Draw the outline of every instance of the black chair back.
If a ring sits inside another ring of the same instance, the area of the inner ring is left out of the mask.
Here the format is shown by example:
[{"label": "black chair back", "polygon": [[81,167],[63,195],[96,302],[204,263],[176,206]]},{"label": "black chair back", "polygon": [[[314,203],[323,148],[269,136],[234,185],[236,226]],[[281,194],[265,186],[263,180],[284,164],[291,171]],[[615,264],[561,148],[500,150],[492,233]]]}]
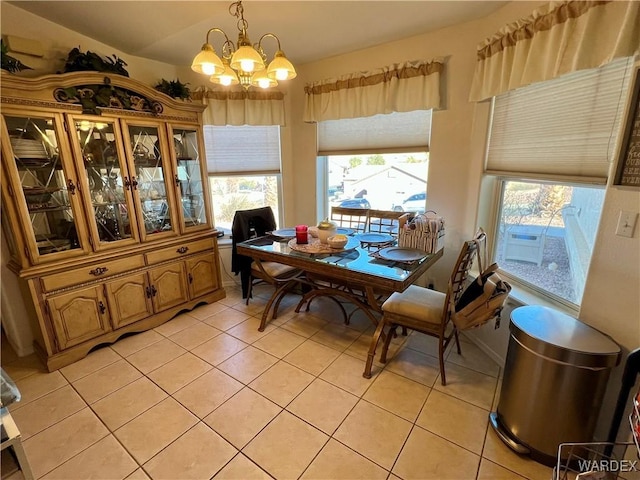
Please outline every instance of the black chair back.
[{"label": "black chair back", "polygon": [[247,210],[239,210],[235,212],[234,218],[232,224],[232,272],[241,275],[241,280],[243,295],[245,299],[248,293],[252,259],[246,256],[237,254],[236,244],[265,234],[276,229],[276,224],[274,215],[270,206]]}]

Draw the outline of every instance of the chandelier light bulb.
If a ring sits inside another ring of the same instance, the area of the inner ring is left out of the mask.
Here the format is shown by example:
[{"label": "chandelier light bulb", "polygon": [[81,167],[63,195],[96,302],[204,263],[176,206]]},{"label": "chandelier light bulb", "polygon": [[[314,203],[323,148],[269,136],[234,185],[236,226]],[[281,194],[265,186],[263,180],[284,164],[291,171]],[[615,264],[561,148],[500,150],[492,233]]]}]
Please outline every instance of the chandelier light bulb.
[{"label": "chandelier light bulb", "polygon": [[274,79],[268,77],[266,69],[262,69],[254,73],[251,77],[250,84],[265,89],[276,86],[278,82]]},{"label": "chandelier light bulb", "polygon": [[250,60],[242,60],[240,63],[240,67],[243,71],[248,72],[250,72],[254,71],[254,66],[255,68],[254,62]]},{"label": "chandelier light bulb", "polygon": [[278,80],[288,80],[296,77],[297,73],[295,69],[282,50],[278,50],[267,68],[267,74],[270,78]]},{"label": "chandelier light bulb", "polygon": [[210,63],[205,63],[201,65],[202,72],[206,75],[212,75],[214,74],[216,69],[214,64]]},{"label": "chandelier light bulb", "polygon": [[215,84],[219,84],[224,86],[228,86],[238,84],[239,80],[237,75],[235,71],[230,67],[228,58],[223,57],[222,61],[224,69],[221,73],[215,74],[210,77],[210,82]]},{"label": "chandelier light bulb", "polygon": [[224,67],[222,61],[217,55],[213,47],[206,42],[202,47],[201,51],[197,54],[192,63],[191,67],[193,71],[207,75],[210,75],[224,71]]}]

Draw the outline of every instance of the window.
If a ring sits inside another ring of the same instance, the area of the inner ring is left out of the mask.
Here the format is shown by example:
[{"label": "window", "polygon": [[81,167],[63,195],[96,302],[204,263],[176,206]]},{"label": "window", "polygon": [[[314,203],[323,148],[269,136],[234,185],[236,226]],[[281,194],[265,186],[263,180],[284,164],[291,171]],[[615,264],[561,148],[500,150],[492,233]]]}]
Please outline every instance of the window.
[{"label": "window", "polygon": [[215,227],[230,229],[235,211],[256,208],[270,205],[278,223],[281,202],[280,131],[279,126],[212,126],[206,125],[204,129],[205,144]]},{"label": "window", "polygon": [[425,211],[428,167],[428,154],[423,151],[403,154],[386,154],[331,156],[326,157],[328,185],[327,192],[327,207],[338,206],[357,208],[371,208],[383,210],[410,211],[416,213]]},{"label": "window", "polygon": [[515,281],[570,306],[578,306],[581,301],[604,200],[605,189],[615,152],[616,140],[624,107],[631,69],[631,61],[623,58],[598,69],[577,72],[552,80],[514,90],[494,98],[492,121],[488,150],[486,172],[500,191],[493,255],[503,271]]},{"label": "window", "polygon": [[[321,218],[326,217],[332,206],[418,212],[424,212],[426,208],[426,196],[428,169],[428,148],[431,120],[431,111],[414,111],[402,113],[394,113],[362,118],[335,120],[319,122],[318,127],[319,153],[318,162],[319,191],[325,193],[323,202],[319,206],[317,215]],[[420,195],[419,199],[409,199],[416,195]]]},{"label": "window", "polygon": [[502,189],[500,214],[498,224],[495,258],[501,269],[530,287],[572,304],[580,304],[604,199],[604,188],[595,186],[578,186],[559,183],[543,183],[530,181],[503,180],[501,184]]}]

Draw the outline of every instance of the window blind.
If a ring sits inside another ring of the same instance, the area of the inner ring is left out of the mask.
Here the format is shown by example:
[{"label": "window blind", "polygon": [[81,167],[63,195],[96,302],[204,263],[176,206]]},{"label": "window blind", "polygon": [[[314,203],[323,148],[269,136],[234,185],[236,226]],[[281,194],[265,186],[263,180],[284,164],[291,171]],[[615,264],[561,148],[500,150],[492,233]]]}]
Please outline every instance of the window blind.
[{"label": "window blind", "polygon": [[423,151],[427,151],[431,126],[431,110],[419,110],[408,112],[396,112],[371,116],[318,122],[318,156],[375,153],[393,153]]},{"label": "window blind", "polygon": [[208,172],[212,174],[269,174],[280,173],[281,169],[280,144],[280,126],[218,126],[204,125],[205,148]]},{"label": "window blind", "polygon": [[632,63],[632,59],[625,58],[614,61],[601,68],[580,71],[548,81],[526,86],[494,97],[493,113],[486,167],[486,173],[535,178],[546,177],[593,183],[606,183],[610,167],[615,155],[616,140],[624,110]]}]

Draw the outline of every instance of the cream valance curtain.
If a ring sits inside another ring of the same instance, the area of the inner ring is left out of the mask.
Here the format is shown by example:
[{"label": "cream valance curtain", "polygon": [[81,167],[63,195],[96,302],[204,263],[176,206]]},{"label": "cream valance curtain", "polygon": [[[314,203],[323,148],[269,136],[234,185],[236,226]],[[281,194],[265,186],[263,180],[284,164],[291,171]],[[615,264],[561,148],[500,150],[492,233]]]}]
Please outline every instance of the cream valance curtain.
[{"label": "cream valance curtain", "polygon": [[553,2],[535,11],[528,17],[506,26],[478,46],[477,62],[470,97],[470,101],[480,101],[528,84],[552,79],[564,74],[584,69],[595,68],[606,64],[616,58],[632,56],[640,52],[640,1],[563,1]]},{"label": "cream valance curtain", "polygon": [[264,125],[285,125],[285,119],[284,96],[282,92],[276,91],[225,91],[199,90],[192,96],[196,100],[201,100],[207,107],[203,113],[203,125],[223,126]]},{"label": "cream valance curtain", "polygon": [[359,72],[346,75],[336,79],[329,79],[305,85],[306,103],[304,117],[304,122],[318,122],[322,121],[364,117],[395,112],[405,112],[419,110],[428,110],[440,107],[440,76],[445,64],[442,59],[435,59],[429,62],[419,61],[393,65],[368,72]]}]

